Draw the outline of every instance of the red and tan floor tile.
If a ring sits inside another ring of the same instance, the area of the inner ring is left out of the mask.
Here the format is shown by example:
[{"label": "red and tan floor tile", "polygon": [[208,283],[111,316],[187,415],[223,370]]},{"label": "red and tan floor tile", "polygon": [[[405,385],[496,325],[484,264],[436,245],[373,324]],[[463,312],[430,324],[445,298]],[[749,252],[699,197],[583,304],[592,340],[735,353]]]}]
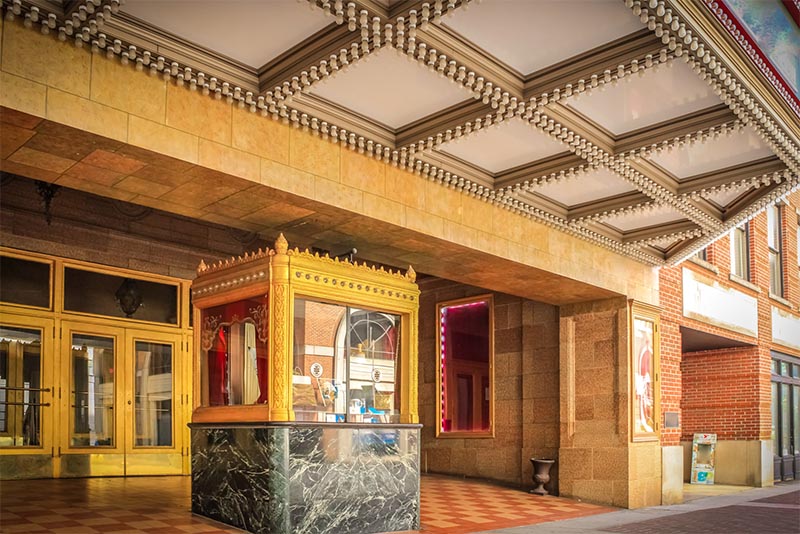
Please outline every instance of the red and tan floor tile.
[{"label": "red and tan floor tile", "polygon": [[423,532],[436,533],[464,534],[573,518],[613,511],[614,509],[551,496],[541,497],[518,490],[477,481],[438,476],[424,476],[422,480],[421,509]]},{"label": "red and tan floor tile", "polygon": [[[0,532],[11,534],[45,533],[82,534],[106,533],[165,534],[214,534],[243,532],[234,528],[190,514],[190,481],[188,477],[131,477],[113,478],[8,481],[0,482]],[[444,533],[463,534],[571,518],[607,512],[613,509],[554,497],[537,497],[522,491],[470,480],[439,476],[423,476],[421,498],[422,532],[434,534]]]}]

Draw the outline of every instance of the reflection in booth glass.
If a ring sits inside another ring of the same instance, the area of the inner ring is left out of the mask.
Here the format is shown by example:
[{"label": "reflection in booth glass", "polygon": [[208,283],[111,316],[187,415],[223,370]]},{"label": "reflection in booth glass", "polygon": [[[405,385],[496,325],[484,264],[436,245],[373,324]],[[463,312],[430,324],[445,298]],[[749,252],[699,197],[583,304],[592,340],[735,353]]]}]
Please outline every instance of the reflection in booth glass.
[{"label": "reflection in booth glass", "polygon": [[293,373],[292,388],[293,408],[297,420],[328,422],[346,422],[386,423],[399,421],[399,401],[397,389],[400,323],[400,316],[391,314],[308,300],[299,298],[295,300]]}]

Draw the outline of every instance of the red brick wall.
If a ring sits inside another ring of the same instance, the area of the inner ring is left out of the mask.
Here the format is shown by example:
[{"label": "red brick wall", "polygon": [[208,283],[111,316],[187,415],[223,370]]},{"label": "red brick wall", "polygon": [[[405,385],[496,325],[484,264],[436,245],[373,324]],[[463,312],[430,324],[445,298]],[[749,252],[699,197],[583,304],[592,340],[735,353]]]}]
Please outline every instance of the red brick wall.
[{"label": "red brick wall", "polygon": [[[767,239],[767,216],[763,212],[750,222],[750,281],[757,290],[731,280],[730,240],[727,235],[708,247],[708,262],[716,268],[717,273],[692,261],[660,270],[661,338],[661,412],[680,412],[682,428],[662,430],[662,445],[676,445],[682,440],[690,440],[695,432],[717,432],[719,439],[769,439],[771,422],[770,349],[796,355],[800,353],[772,343],[771,332],[771,306],[797,314],[800,306],[800,272],[798,268],[797,231],[797,210],[800,206],[800,192],[787,198],[788,204],[782,208],[782,226],[784,297],[790,305],[769,296],[769,253]],[[682,268],[687,268],[756,298],[758,305],[758,337],[754,338],[688,318],[683,317],[682,288]],[[751,344],[749,347],[681,354],[680,325]]]}]

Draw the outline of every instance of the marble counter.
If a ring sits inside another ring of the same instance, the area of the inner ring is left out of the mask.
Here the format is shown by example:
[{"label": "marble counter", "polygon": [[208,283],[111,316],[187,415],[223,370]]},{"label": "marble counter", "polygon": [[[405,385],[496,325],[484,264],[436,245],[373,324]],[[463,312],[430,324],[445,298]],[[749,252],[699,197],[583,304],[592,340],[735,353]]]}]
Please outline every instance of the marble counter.
[{"label": "marble counter", "polygon": [[256,533],[329,534],[362,534],[419,529],[419,425],[399,425],[299,423],[227,424],[191,424],[192,458],[192,512]]}]

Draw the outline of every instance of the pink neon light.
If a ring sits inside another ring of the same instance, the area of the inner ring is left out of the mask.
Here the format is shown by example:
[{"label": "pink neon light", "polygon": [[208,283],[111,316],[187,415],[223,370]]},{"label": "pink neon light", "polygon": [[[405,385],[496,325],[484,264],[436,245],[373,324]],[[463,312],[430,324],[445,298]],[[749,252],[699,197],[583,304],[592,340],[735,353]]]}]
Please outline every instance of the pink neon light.
[{"label": "pink neon light", "polygon": [[446,397],[445,392],[445,377],[446,335],[446,325],[445,327],[447,308],[442,308],[440,313],[441,335],[440,345],[441,349],[441,367],[440,371],[441,389],[441,406],[440,431],[445,432]]}]

